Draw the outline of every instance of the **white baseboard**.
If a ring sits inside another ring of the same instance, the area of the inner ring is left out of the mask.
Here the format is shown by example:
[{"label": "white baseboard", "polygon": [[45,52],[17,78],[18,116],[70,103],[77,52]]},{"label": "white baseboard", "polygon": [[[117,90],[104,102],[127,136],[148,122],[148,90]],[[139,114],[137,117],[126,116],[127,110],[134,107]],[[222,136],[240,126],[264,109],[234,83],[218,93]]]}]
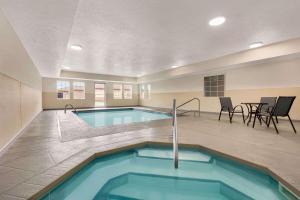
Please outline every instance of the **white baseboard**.
[{"label": "white baseboard", "polygon": [[14,137],[9,140],[1,149],[0,147],[0,158],[9,148],[10,147],[14,144],[14,143],[25,131],[28,126],[42,111],[41,109],[40,111],[35,114],[20,130],[16,133]]}]

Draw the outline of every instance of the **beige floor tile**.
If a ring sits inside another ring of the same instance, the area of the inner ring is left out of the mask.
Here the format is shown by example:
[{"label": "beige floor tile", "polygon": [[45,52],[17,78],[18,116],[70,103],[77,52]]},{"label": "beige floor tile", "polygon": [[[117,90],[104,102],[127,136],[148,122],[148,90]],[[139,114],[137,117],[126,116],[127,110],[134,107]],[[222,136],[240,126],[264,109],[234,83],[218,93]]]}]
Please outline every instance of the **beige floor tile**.
[{"label": "beige floor tile", "polygon": [[3,173],[4,174],[12,170],[12,168],[1,166],[0,167],[0,177]]},{"label": "beige floor tile", "polygon": [[47,153],[42,153],[42,154],[40,152],[20,157],[15,159],[11,161],[2,163],[2,165],[8,167],[12,167],[18,169],[26,170],[31,171],[35,171],[37,172],[42,171],[54,165],[55,164],[53,160],[49,154]]},{"label": "beige floor tile", "polygon": [[7,172],[2,174],[1,173],[0,185],[4,186],[6,185],[11,186],[16,185],[26,180],[34,175],[33,172],[29,171],[27,171],[16,169],[12,169]]},{"label": "beige floor tile", "polygon": [[26,183],[31,184],[45,186],[49,185],[49,184],[58,178],[59,178],[59,176],[51,175],[42,174],[35,176],[26,182]]},{"label": "beige floor tile", "polygon": [[23,183],[5,192],[4,194],[18,197],[27,199],[42,189],[43,187],[38,185],[28,184]]},{"label": "beige floor tile", "polygon": [[[71,131],[67,132],[68,141],[60,141],[57,125],[56,111],[47,111],[41,113],[29,126],[22,135],[0,159],[0,200],[4,195],[9,195],[26,198],[69,170],[96,152],[103,151],[138,143],[146,141],[167,142],[172,142],[171,122],[156,122],[143,125],[126,126],[113,130],[109,128],[102,129],[106,133],[99,137],[98,130],[88,129],[92,131],[87,134],[82,127],[73,132]],[[300,175],[299,171],[300,161],[300,134],[294,134],[288,122],[280,120],[279,126],[280,134],[276,134],[273,127],[267,128],[258,124],[254,129],[243,124],[238,116],[231,125],[225,115],[220,122],[217,119],[217,115],[213,114],[201,114],[201,117],[178,117],[178,129],[179,141],[182,143],[195,144],[221,152],[240,159],[249,161],[267,167],[300,191]],[[300,123],[296,122],[295,124],[298,131],[300,131]],[[65,129],[73,130],[75,125],[69,126]],[[68,116],[62,115],[64,121],[68,121]],[[8,198],[11,196],[4,196]]]},{"label": "beige floor tile", "polygon": [[0,194],[6,191],[15,185],[8,183],[4,183],[6,184],[1,185],[3,184],[0,184]]},{"label": "beige floor tile", "polygon": [[49,169],[44,172],[45,175],[60,176],[61,176],[67,172],[72,168],[70,167],[64,167],[60,166],[56,166],[54,167]]},{"label": "beige floor tile", "polygon": [[22,198],[9,195],[0,195],[0,199],[3,200],[25,200],[25,198]]}]

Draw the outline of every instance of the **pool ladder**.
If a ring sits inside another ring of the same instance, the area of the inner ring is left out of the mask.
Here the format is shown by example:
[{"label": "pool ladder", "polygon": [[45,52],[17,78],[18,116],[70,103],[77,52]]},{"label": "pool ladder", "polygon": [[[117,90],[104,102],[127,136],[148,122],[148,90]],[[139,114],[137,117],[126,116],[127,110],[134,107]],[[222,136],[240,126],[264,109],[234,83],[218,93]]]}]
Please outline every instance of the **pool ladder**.
[{"label": "pool ladder", "polygon": [[73,108],[74,112],[77,112],[76,108],[71,104],[66,104],[64,110],[65,115],[66,113],[66,111],[69,106],[71,107],[72,110]]},{"label": "pool ladder", "polygon": [[186,110],[182,112],[176,114],[179,115],[183,115],[187,113],[191,112],[195,113],[194,114],[195,117],[197,112],[198,116],[200,116],[200,99],[198,98],[193,98],[189,100],[182,104],[176,107],[178,108],[176,108],[179,112],[179,108],[193,101],[197,101],[198,105],[198,106],[197,110]]},{"label": "pool ladder", "polygon": [[176,103],[176,99],[173,99],[173,108],[172,115],[173,113],[172,118],[172,126],[173,142],[173,148],[174,162],[174,166],[176,170],[178,167],[178,143],[177,126],[177,112]]},{"label": "pool ladder", "polygon": [[173,144],[173,148],[174,166],[176,170],[178,167],[178,140],[177,123],[177,109],[195,100],[198,102],[198,109],[197,111],[193,111],[189,110],[190,111],[185,111],[184,113],[190,112],[194,112],[194,116],[195,116],[195,112],[198,112],[199,117],[200,115],[200,99],[198,98],[193,98],[180,105],[176,107],[176,99],[173,99],[172,114],[172,128]]}]

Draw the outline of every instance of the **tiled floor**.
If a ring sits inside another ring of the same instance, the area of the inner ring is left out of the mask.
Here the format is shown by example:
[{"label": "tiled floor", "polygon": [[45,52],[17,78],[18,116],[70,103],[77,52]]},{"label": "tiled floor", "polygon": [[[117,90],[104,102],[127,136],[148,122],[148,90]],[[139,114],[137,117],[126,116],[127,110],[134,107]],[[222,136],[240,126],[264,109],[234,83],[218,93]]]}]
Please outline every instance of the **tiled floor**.
[{"label": "tiled floor", "polygon": [[[83,139],[78,139],[66,142],[61,142],[57,124],[56,111],[47,111],[41,113],[29,126],[24,133],[8,151],[0,157],[0,200],[14,200],[27,199],[53,181],[96,152],[107,150],[131,144],[135,144],[146,141],[171,142],[171,127],[168,123],[161,126],[134,131],[122,132],[110,135],[106,135]],[[255,129],[242,124],[237,117],[231,125],[225,117],[220,122],[216,120],[217,116],[210,114],[203,114],[199,117],[178,117],[179,139],[181,143],[195,144],[200,145],[255,164],[267,167],[286,182],[294,187],[294,191],[299,193],[300,189],[300,134],[295,135],[289,125],[286,121],[280,121],[279,125],[280,135],[276,134],[273,128],[268,129],[263,126],[258,125]],[[295,123],[297,130],[300,131],[300,123]]]}]

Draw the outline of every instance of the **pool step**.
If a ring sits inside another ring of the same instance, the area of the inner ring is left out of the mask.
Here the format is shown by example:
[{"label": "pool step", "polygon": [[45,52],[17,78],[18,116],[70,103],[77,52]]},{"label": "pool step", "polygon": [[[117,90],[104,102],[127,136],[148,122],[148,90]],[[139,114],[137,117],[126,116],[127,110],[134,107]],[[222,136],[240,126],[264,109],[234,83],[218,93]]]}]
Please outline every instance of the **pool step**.
[{"label": "pool step", "polygon": [[[167,149],[149,148],[145,148],[137,150],[137,156],[142,157],[153,158],[172,159],[173,159],[173,153],[172,149]],[[210,157],[212,156],[208,155],[196,150],[190,150],[180,149],[179,152],[179,160],[183,161],[187,161],[206,162],[210,162],[212,158]]]},{"label": "pool step", "polygon": [[113,195],[109,195],[106,197],[102,199],[105,200],[103,199],[107,200],[139,200],[139,199],[128,197],[127,197],[123,195],[115,195],[111,194]]},{"label": "pool step", "polygon": [[95,200],[109,199],[114,200],[124,199],[129,200],[143,199],[146,200],[159,199],[168,200],[225,200],[251,200],[253,199],[236,190],[218,181],[203,180],[197,179],[174,177],[152,175],[148,174],[128,173],[112,179],[107,182],[97,194],[94,199]]}]

